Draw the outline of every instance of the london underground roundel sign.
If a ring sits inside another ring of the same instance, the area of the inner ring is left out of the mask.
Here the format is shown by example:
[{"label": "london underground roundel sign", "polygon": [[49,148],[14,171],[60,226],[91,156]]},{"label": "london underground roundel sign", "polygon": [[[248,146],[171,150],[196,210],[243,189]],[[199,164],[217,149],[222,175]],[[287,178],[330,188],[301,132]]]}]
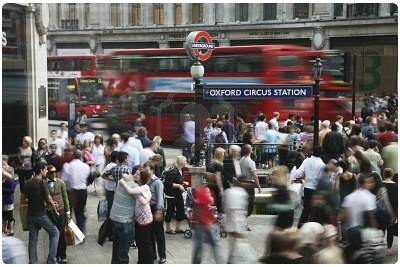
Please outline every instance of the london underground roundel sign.
[{"label": "london underground roundel sign", "polygon": [[212,41],[212,39],[209,33],[204,31],[194,31],[189,34],[186,39],[185,48],[188,55],[191,59],[195,60],[197,59],[201,61],[205,61],[210,58],[212,54],[212,50],[216,49],[215,48],[215,44]]}]

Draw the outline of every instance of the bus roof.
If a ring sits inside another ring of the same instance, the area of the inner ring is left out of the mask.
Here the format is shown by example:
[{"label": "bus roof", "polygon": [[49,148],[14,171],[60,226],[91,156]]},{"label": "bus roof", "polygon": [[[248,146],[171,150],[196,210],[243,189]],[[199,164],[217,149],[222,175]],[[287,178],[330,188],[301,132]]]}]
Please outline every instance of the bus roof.
[{"label": "bus roof", "polygon": [[[309,49],[304,47],[293,45],[258,45],[254,46],[238,46],[216,47],[214,52],[221,53],[229,53],[242,52],[240,53],[246,52],[250,53],[266,51],[308,51]],[[111,53],[112,55],[143,54],[150,55],[154,54],[163,55],[171,55],[169,54],[177,55],[186,54],[185,48],[163,48],[157,49],[151,48],[153,49],[124,49],[116,50]]]},{"label": "bus roof", "polygon": [[96,55],[58,55],[54,56],[48,56],[48,59],[91,59],[96,57]]}]

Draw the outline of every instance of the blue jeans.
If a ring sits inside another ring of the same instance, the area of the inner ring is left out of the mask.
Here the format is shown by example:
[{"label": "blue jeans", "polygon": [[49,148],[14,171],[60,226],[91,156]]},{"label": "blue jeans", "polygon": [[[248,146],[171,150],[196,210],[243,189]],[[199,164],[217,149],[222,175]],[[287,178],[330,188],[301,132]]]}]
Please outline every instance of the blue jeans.
[{"label": "blue jeans", "polygon": [[112,257],[111,264],[129,264],[129,255],[128,257],[129,249],[129,244],[132,238],[132,234],[134,230],[133,224],[132,222],[128,223],[120,223],[112,220],[113,241],[112,252]]},{"label": "blue jeans", "polygon": [[55,264],[56,262],[57,249],[59,237],[59,232],[56,226],[50,220],[47,215],[38,217],[34,217],[28,216],[29,232],[29,264],[35,264],[38,260],[37,255],[37,251],[38,233],[40,228],[43,228],[49,235],[50,242],[49,247],[49,252],[47,260],[47,264]]},{"label": "blue jeans", "polygon": [[219,249],[217,237],[217,233],[218,233],[217,229],[218,225],[212,225],[210,230],[207,230],[204,225],[197,223],[193,223],[192,228],[193,226],[194,234],[194,243],[192,260],[192,264],[200,264],[202,259],[203,245],[206,240],[208,241],[212,248],[212,250],[214,254],[215,262],[218,263],[222,263],[222,262],[219,257]]}]

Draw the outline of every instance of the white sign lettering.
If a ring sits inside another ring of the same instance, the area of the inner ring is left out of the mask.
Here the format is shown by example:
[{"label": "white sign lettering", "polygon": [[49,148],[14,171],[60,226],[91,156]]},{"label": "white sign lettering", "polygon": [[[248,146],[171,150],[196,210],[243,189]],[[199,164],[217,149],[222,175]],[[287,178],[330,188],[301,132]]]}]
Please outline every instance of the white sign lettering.
[{"label": "white sign lettering", "polygon": [[7,37],[6,34],[7,36],[6,32],[2,32],[2,46],[7,46]]}]

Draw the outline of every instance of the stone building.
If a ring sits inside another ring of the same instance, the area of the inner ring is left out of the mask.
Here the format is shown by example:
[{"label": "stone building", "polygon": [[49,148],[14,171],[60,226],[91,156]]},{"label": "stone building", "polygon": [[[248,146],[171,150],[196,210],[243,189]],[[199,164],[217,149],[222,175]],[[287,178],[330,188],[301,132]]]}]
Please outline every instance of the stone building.
[{"label": "stone building", "polygon": [[227,46],[269,44],[295,44],[317,49],[336,49],[358,55],[357,68],[360,79],[358,87],[367,92],[376,92],[397,86],[397,8],[396,4],[380,3],[346,4],[342,3],[211,3],[141,3],[104,3],[100,4],[78,3],[50,4],[50,21],[47,47],[49,54],[101,54],[123,48],[157,48],[182,47],[188,33],[195,30],[206,30],[211,34],[217,46]]}]

